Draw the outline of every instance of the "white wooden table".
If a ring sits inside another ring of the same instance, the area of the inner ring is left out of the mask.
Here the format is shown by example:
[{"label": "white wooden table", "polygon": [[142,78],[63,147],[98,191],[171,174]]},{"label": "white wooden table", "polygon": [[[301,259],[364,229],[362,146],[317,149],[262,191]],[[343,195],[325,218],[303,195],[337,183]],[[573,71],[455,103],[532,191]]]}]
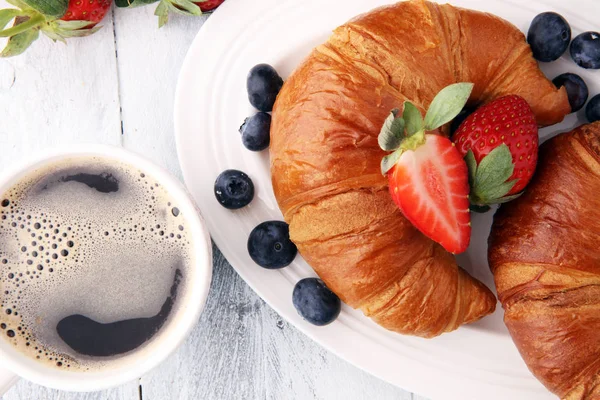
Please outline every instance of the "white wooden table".
[{"label": "white wooden table", "polygon": [[[191,18],[172,16],[169,25],[159,30],[152,6],[130,10],[113,10],[103,23],[104,29],[89,38],[70,40],[67,46],[52,43],[45,37],[41,38],[22,56],[0,61],[0,169],[20,160],[33,150],[44,149],[67,143],[104,143],[122,146],[147,156],[181,178],[174,141],[172,107],[177,76],[188,47],[206,18]],[[4,396],[3,400],[42,400],[101,399],[105,400],[248,399],[349,399],[406,400],[419,398],[375,378],[324,350],[283,320],[250,289],[215,248],[213,284],[207,306],[199,324],[184,345],[162,365],[137,381],[113,390],[87,394],[65,393],[47,389],[22,380]]]}]

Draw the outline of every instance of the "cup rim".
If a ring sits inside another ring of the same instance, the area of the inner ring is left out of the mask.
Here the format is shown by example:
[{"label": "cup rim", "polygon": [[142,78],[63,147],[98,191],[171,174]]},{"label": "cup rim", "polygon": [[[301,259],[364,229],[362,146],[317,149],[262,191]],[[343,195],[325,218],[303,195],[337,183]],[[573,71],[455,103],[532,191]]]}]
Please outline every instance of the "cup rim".
[{"label": "cup rim", "polygon": [[0,340],[0,356],[3,366],[26,380],[54,389],[82,392],[101,390],[118,386],[137,379],[157,366],[176,350],[189,335],[197,323],[206,303],[212,278],[212,246],[210,236],[199,210],[188,191],[180,181],[164,169],[141,155],[117,146],[98,144],[76,144],[34,153],[18,165],[0,173],[0,191],[17,181],[24,175],[51,162],[62,158],[84,156],[97,156],[115,159],[143,170],[156,179],[178,203],[178,207],[186,216],[195,255],[194,271],[186,293],[188,298],[179,311],[177,317],[161,335],[160,340],[150,341],[147,357],[132,358],[119,363],[116,367],[98,371],[76,371],[59,370],[43,364],[20,352],[5,340]]}]

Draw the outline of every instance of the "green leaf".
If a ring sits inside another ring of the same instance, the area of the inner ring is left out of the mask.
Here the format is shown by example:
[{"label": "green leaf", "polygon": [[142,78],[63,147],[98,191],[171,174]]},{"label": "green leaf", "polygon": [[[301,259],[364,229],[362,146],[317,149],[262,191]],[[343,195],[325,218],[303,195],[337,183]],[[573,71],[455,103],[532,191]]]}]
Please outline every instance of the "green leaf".
[{"label": "green leaf", "polygon": [[66,12],[68,7],[69,0],[21,0],[21,1],[42,14],[46,17],[51,19],[63,17]]},{"label": "green leaf", "polygon": [[168,21],[169,13],[169,7],[168,3],[164,0],[161,0],[156,9],[155,10],[154,14],[159,17],[158,18],[159,22],[158,23],[160,28],[165,25]]},{"label": "green leaf", "polygon": [[98,25],[88,29],[64,30],[66,31],[60,33],[60,35],[64,38],[79,37],[83,37],[91,35],[95,33],[103,27]]},{"label": "green leaf", "polygon": [[386,175],[391,168],[397,163],[401,156],[404,151],[405,150],[399,149],[384,157],[383,158],[381,162],[381,171],[383,175]]},{"label": "green leaf", "polygon": [[496,193],[498,187],[506,182],[514,172],[514,167],[511,154],[507,145],[503,143],[492,151],[482,159],[477,168],[473,190],[478,197],[488,199],[501,197],[507,193],[510,189],[504,193],[499,195],[492,195],[488,193],[492,191]]},{"label": "green leaf", "polygon": [[55,42],[60,41],[64,43],[66,43],[66,41],[61,35],[54,31],[49,29],[42,29],[42,32],[49,38]]},{"label": "green leaf", "polygon": [[56,20],[42,26],[42,32],[47,36],[54,41],[60,41],[65,43],[67,38],[88,36],[96,32],[102,28],[102,26],[95,26],[91,28],[85,28],[90,25],[90,21],[82,21],[78,20],[70,21]]},{"label": "green leaf", "polygon": [[399,110],[395,108],[385,120],[378,137],[378,143],[381,149],[385,151],[392,151],[398,148],[404,137],[404,120],[401,118],[397,118]]},{"label": "green leaf", "polygon": [[143,6],[155,3],[160,0],[115,0],[115,5],[120,8],[131,8]]},{"label": "green leaf", "polygon": [[15,18],[15,22],[11,28],[4,29],[0,31],[0,37],[12,37],[29,30],[37,30],[38,27],[45,22],[45,18],[39,13],[35,13],[35,15],[31,16],[19,16]]},{"label": "green leaf", "polygon": [[465,161],[467,165],[469,174],[469,183],[471,187],[473,187],[475,182],[475,179],[477,171],[477,163],[473,152],[470,148],[464,158]]},{"label": "green leaf", "polygon": [[404,104],[404,108],[402,117],[404,120],[405,127],[407,136],[411,136],[417,132],[423,129],[423,118],[420,111],[411,102],[405,101]]},{"label": "green leaf", "polygon": [[521,196],[524,192],[521,192],[514,195],[508,196],[504,196],[500,198],[496,199],[494,199],[493,203],[495,204],[499,204],[508,202],[513,200]]},{"label": "green leaf", "polygon": [[10,38],[2,52],[0,53],[0,57],[11,57],[19,55],[23,53],[39,36],[39,30],[35,29],[31,29],[11,37]]},{"label": "green leaf", "polygon": [[78,30],[83,29],[90,25],[90,21],[75,20],[69,21],[58,20],[51,22],[60,30]]},{"label": "green leaf", "polygon": [[434,130],[447,123],[456,117],[464,107],[468,99],[473,88],[473,83],[457,83],[448,86],[441,90],[434,98],[425,116],[425,130]]},{"label": "green leaf", "polygon": [[494,204],[499,203],[502,198],[510,191],[515,184],[516,184],[517,180],[513,180],[511,181],[503,183],[491,188],[484,192],[480,192],[475,189],[470,197],[477,204]]},{"label": "green leaf", "polygon": [[4,10],[0,10],[0,29],[2,29],[12,20],[20,14],[20,11],[15,9],[2,9]]},{"label": "green leaf", "polygon": [[168,0],[172,3],[170,9],[178,13],[185,15],[189,15],[198,16],[202,15],[202,12],[199,6],[195,4],[189,0]]}]

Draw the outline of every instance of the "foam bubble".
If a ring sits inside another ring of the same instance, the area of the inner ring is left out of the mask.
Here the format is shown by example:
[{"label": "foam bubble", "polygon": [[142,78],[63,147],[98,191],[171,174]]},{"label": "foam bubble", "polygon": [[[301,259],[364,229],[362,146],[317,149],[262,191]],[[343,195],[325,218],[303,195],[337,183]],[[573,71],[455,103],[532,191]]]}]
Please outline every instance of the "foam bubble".
[{"label": "foam bubble", "polygon": [[148,174],[111,159],[85,157],[64,160],[34,171],[0,195],[0,336],[31,357],[60,369],[81,370],[107,368],[122,357],[146,345],[147,341],[128,352],[99,357],[81,354],[66,343],[57,329],[59,324],[75,316],[82,316],[99,324],[109,324],[122,320],[149,321],[164,313],[166,304],[171,301],[167,316],[154,327],[158,332],[148,332],[148,341],[160,334],[163,322],[169,325],[181,302],[176,294],[185,292],[186,280],[193,252],[185,231],[186,219],[165,189]]}]

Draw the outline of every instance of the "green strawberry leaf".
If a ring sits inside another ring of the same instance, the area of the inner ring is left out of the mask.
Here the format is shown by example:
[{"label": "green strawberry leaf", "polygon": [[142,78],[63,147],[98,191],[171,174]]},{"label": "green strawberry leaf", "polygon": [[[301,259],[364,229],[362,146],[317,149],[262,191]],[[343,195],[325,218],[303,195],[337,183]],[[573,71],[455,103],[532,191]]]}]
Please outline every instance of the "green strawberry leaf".
[{"label": "green strawberry leaf", "polygon": [[85,28],[90,25],[89,21],[78,20],[66,21],[61,20],[57,20],[52,23],[53,24],[59,29],[57,30],[80,30]]},{"label": "green strawberry leaf", "polygon": [[170,4],[170,9],[175,12],[184,15],[188,15],[199,16],[203,14],[199,6],[189,0],[168,0]]},{"label": "green strawberry leaf", "polygon": [[155,3],[160,0],[115,0],[115,5],[120,8],[131,8],[148,5],[149,4]]},{"label": "green strawberry leaf", "polygon": [[385,176],[392,167],[397,163],[401,156],[404,151],[405,150],[399,149],[392,153],[382,158],[381,165],[381,171],[384,176]]},{"label": "green strawberry leaf", "polygon": [[2,29],[12,20],[19,15],[21,11],[16,9],[4,9],[0,10],[0,29]]},{"label": "green strawberry leaf", "polygon": [[64,16],[67,10],[68,6],[69,0],[20,0],[25,4],[42,14],[46,17],[50,19],[56,19]]},{"label": "green strawberry leaf", "polygon": [[155,15],[158,16],[158,24],[159,28],[163,27],[168,21],[169,13],[169,5],[165,0],[161,0],[155,10]]},{"label": "green strawberry leaf", "polygon": [[521,196],[524,192],[521,192],[514,195],[508,196],[504,196],[500,198],[494,199],[493,198],[493,203],[495,204],[499,204],[508,202],[513,200]]},{"label": "green strawberry leaf", "polygon": [[513,175],[514,167],[510,150],[506,144],[501,144],[482,159],[478,166],[471,150],[464,157],[469,169],[469,177],[471,188],[470,198],[471,203],[479,205],[494,204],[504,203],[518,197],[518,195],[510,196],[506,196],[514,186],[518,180],[507,181]]},{"label": "green strawberry leaf", "polygon": [[469,176],[468,175],[470,187],[474,186],[477,170],[477,163],[473,152],[470,148],[464,158],[468,168]]},{"label": "green strawberry leaf", "polygon": [[450,85],[441,90],[434,98],[425,116],[425,130],[434,130],[449,122],[457,116],[464,107],[467,102],[474,85],[470,83],[463,82]]},{"label": "green strawberry leaf", "polygon": [[513,180],[511,181],[502,183],[496,186],[489,188],[485,192],[479,191],[475,188],[472,193],[471,197],[476,204],[494,204],[498,202],[498,200],[503,198],[512,188],[516,184],[517,180]]},{"label": "green strawberry leaf", "polygon": [[392,151],[398,148],[404,137],[404,130],[405,124],[403,118],[397,118],[399,111],[398,109],[393,109],[390,114],[385,120],[378,137],[378,143],[381,149],[385,151]]},{"label": "green strawberry leaf", "polygon": [[0,57],[11,57],[19,55],[23,53],[39,36],[39,29],[31,29],[23,32],[10,37],[5,47],[0,54]]},{"label": "green strawberry leaf", "polygon": [[496,188],[507,181],[514,171],[514,167],[512,159],[512,155],[507,145],[504,143],[494,149],[486,156],[482,159],[477,168],[474,184],[474,188],[478,195],[487,198],[494,198],[503,196],[491,196],[486,193]]},{"label": "green strawberry leaf", "polygon": [[417,132],[423,129],[423,118],[418,108],[408,101],[404,101],[404,108],[402,118],[404,121],[406,132],[406,136],[411,136]]},{"label": "green strawberry leaf", "polygon": [[31,16],[28,15],[22,16],[21,15],[16,17],[12,27],[6,29],[0,30],[0,37],[12,37],[29,30],[37,30],[38,27],[45,22],[45,17],[39,13],[35,13]]},{"label": "green strawberry leaf", "polygon": [[71,21],[56,20],[42,26],[42,32],[48,37],[54,41],[59,41],[66,43],[65,39],[73,37],[81,37],[88,36],[96,32],[102,28],[102,26],[95,26],[91,28],[87,28],[91,23],[88,21],[75,20]]}]

